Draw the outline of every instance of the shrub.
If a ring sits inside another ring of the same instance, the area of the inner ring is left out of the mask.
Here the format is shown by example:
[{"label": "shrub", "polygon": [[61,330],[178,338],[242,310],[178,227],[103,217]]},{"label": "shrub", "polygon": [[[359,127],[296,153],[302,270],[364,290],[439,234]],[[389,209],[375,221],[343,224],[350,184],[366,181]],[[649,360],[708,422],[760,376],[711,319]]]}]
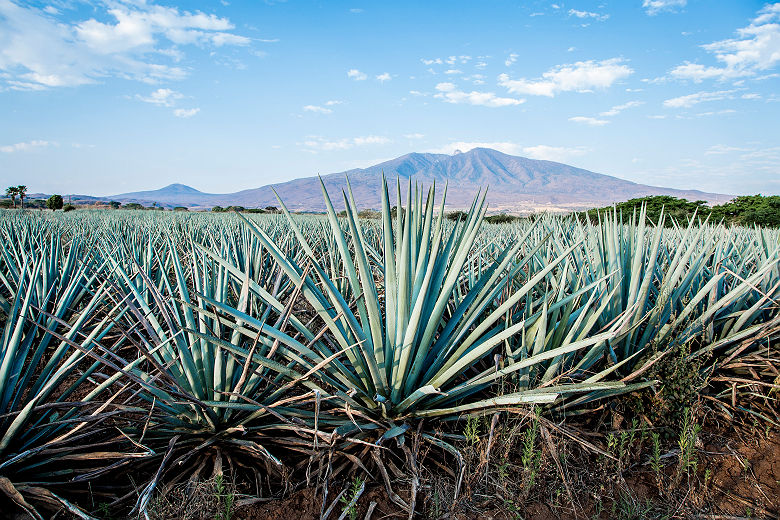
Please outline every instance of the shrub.
[{"label": "shrub", "polygon": [[72,211],[76,209],[76,206],[72,204],[67,204],[62,208],[64,212],[68,212]]},{"label": "shrub", "polygon": [[62,209],[64,204],[63,199],[61,195],[55,194],[48,198],[46,204],[49,209],[55,210]]}]

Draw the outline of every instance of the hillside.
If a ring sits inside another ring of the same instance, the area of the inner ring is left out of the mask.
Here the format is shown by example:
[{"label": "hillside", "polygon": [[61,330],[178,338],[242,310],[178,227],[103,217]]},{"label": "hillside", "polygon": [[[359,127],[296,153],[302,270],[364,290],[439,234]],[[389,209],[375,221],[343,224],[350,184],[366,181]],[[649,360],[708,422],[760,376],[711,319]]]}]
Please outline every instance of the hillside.
[{"label": "hillside", "polygon": [[[713,203],[728,201],[731,196],[692,190],[681,190],[644,185],[560,163],[507,155],[492,149],[476,148],[468,152],[453,154],[412,153],[366,168],[321,176],[337,207],[342,205],[340,191],[345,188],[348,176],[354,195],[362,208],[378,208],[380,204],[379,186],[382,172],[390,179],[397,177],[401,180],[402,192],[406,191],[409,178],[426,186],[448,184],[447,205],[453,209],[468,207],[479,188],[489,187],[488,198],[490,211],[526,212],[544,210],[563,211],[596,207],[647,195],[667,195],[690,200],[703,200]],[[317,177],[308,177],[228,194],[204,193],[183,184],[173,184],[161,189],[120,194],[105,199],[123,202],[157,203],[166,207],[185,206],[195,209],[234,205],[248,207],[262,207],[279,204],[271,189],[276,190],[291,210],[304,211],[324,211],[324,205]]]}]

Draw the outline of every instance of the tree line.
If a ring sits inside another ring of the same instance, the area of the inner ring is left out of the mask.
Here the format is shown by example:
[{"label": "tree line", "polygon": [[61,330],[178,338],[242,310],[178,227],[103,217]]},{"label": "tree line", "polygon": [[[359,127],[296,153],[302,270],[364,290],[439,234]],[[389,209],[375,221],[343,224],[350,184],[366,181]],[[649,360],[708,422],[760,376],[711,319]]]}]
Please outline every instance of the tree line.
[{"label": "tree line", "polygon": [[[702,200],[691,201],[670,196],[652,196],[636,198],[610,206],[592,209],[583,214],[592,220],[598,219],[599,214],[614,210],[626,217],[630,217],[634,211],[638,212],[641,206],[645,203],[647,219],[652,222],[658,222],[662,208],[666,217],[671,217],[678,222],[684,222],[695,215],[703,220],[708,217],[711,223],[721,222],[743,226],[780,227],[780,195],[765,196],[758,194],[754,195],[739,196],[723,204],[708,206],[707,202]],[[671,221],[666,218],[666,225],[671,225]]]}]

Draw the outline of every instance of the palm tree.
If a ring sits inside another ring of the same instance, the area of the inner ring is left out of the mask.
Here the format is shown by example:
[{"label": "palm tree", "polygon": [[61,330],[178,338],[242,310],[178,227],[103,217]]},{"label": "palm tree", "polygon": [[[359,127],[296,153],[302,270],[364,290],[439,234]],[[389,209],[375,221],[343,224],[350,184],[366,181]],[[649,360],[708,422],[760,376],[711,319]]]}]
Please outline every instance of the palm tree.
[{"label": "palm tree", "polygon": [[22,210],[24,207],[24,199],[26,196],[27,187],[24,185],[20,185],[15,189],[17,189],[17,193],[20,199]]},{"label": "palm tree", "polygon": [[12,199],[13,206],[15,209],[15,199],[19,192],[18,191],[18,187],[13,186],[6,188],[6,196],[7,196]]}]

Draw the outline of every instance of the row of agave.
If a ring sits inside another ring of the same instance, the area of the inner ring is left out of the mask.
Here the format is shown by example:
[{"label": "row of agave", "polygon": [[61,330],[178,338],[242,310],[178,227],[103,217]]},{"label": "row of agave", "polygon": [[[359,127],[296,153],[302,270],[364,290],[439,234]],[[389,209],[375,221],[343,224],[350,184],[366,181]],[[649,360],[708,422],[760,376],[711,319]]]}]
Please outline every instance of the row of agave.
[{"label": "row of agave", "polygon": [[[559,416],[583,411],[596,402],[656,384],[647,378],[648,368],[679,345],[688,345],[691,356],[727,356],[770,338],[779,328],[776,300],[780,295],[780,234],[775,230],[730,227],[699,221],[648,224],[643,210],[631,216],[604,213],[598,222],[550,216],[505,225],[484,225],[485,195],[478,196],[461,222],[449,222],[431,187],[427,192],[409,184],[404,206],[399,183],[392,192],[384,183],[380,220],[361,220],[350,189],[341,194],[345,213],[339,215],[323,185],[327,216],[294,216],[282,205],[283,215],[191,215],[124,212],[77,212],[61,215],[6,212],[0,221],[0,312],[3,322],[0,371],[0,487],[9,498],[36,517],[35,501],[88,517],[69,497],[101,475],[127,468],[151,475],[136,496],[136,510],[144,513],[158,486],[196,475],[225,458],[261,478],[305,469],[306,478],[323,483],[350,466],[376,469],[391,488],[383,461],[389,441],[399,446],[412,473],[417,465],[405,439],[411,435],[459,460],[453,430],[444,424],[470,413],[537,406]],[[393,501],[414,511],[414,492],[407,502],[391,491]],[[118,501],[134,496],[119,489],[103,490]]]}]

